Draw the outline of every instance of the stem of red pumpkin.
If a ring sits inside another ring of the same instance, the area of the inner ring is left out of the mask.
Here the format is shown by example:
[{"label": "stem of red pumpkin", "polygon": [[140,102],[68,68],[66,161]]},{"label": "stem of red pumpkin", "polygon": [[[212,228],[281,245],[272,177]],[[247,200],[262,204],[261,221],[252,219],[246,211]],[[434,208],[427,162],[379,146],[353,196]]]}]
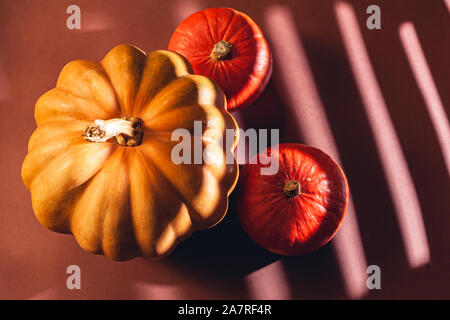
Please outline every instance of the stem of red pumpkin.
[{"label": "stem of red pumpkin", "polygon": [[300,184],[298,181],[294,180],[287,180],[283,188],[283,193],[289,198],[295,197],[299,195],[301,190]]},{"label": "stem of red pumpkin", "polygon": [[213,60],[218,61],[229,59],[231,56],[231,51],[232,45],[229,43],[223,40],[222,40],[217,43],[214,46],[211,52],[210,56]]}]

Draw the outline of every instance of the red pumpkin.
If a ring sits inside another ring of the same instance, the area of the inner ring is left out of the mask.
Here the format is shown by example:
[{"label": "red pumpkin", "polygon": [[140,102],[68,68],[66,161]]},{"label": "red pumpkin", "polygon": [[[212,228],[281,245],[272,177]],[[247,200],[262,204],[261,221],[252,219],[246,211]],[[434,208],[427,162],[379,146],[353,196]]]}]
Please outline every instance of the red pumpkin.
[{"label": "red pumpkin", "polygon": [[267,150],[267,157],[273,157],[272,161],[279,160],[279,171],[273,175],[261,175],[261,168],[266,166],[267,160],[262,160],[266,153],[260,153],[257,163],[244,165],[239,183],[241,196],[238,208],[238,215],[243,228],[253,241],[269,251],[283,255],[297,255],[311,252],[323,246],[333,238],[341,224],[347,208],[349,194],[347,180],[342,170],[331,157],[318,149],[300,144],[287,143],[279,145],[278,152],[275,148]]},{"label": "red pumpkin", "polygon": [[210,8],[193,14],[184,20],[176,29],[170,40],[168,48],[181,54],[189,60],[193,68],[194,73],[204,75],[216,81],[227,95],[227,109],[231,111],[248,106],[259,96],[266,86],[272,72],[272,56],[268,45],[260,29],[252,19],[242,12],[229,8]]}]

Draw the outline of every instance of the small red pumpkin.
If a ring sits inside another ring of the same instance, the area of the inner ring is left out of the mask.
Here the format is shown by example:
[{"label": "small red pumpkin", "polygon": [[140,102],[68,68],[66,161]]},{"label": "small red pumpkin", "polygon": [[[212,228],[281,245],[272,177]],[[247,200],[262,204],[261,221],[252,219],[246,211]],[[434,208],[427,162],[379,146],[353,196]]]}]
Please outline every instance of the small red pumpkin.
[{"label": "small red pumpkin", "polygon": [[259,96],[266,86],[272,73],[272,56],[268,45],[260,29],[252,19],[242,12],[229,8],[210,8],[193,14],[184,20],[176,29],[170,40],[168,48],[185,56],[192,66],[194,73],[204,75],[212,79],[218,83],[225,93],[227,98],[227,109],[233,111],[248,106]]},{"label": "small red pumpkin", "polygon": [[[264,248],[272,252],[283,255],[297,255],[312,252],[329,242],[335,235],[343,220],[348,205],[348,184],[344,172],[332,158],[320,150],[309,146],[291,143],[280,144],[278,150],[273,148],[259,154],[258,160],[244,166],[239,183],[241,195],[238,207],[238,216],[243,228],[247,232],[251,239]],[[272,161],[279,160],[279,171],[273,175],[261,175],[261,168],[268,166],[261,163],[268,163],[268,159],[261,159],[265,157],[271,157]]]}]

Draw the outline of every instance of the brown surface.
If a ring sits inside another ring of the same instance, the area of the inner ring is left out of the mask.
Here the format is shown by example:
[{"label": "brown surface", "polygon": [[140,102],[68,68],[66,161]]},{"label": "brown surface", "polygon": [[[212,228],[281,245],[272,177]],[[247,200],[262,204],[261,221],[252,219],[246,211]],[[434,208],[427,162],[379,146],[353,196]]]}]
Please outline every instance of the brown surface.
[{"label": "brown surface", "polygon": [[[124,263],[117,263],[83,252],[72,237],[51,232],[40,226],[32,212],[30,197],[20,178],[20,170],[29,137],[35,127],[33,115],[34,103],[41,94],[53,87],[61,68],[69,61],[80,58],[98,60],[117,43],[131,43],[147,51],[166,48],[172,31],[186,15],[198,9],[215,6],[230,6],[248,13],[265,31],[264,14],[272,4],[285,4],[291,9],[319,90],[351,186],[365,253],[368,264],[378,264],[382,269],[382,290],[371,292],[367,298],[450,298],[450,182],[435,132],[398,37],[398,25],[405,21],[413,21],[448,116],[449,91],[450,15],[443,1],[376,1],[382,8],[382,31],[370,31],[365,28],[365,9],[372,1],[351,1],[358,16],[369,55],[408,163],[422,209],[431,255],[431,266],[412,270],[408,267],[390,196],[358,91],[353,78],[336,22],[332,1],[181,1],[105,1],[77,0],[82,12],[82,29],[71,31],[66,28],[66,9],[71,1],[48,1],[0,0],[0,171],[0,298],[90,298],[95,299],[124,298],[245,298],[250,296],[244,276],[278,259],[250,242],[234,218],[233,201],[226,219],[215,228],[196,234],[176,250],[173,255],[162,261],[139,259]],[[281,259],[292,298],[346,298],[331,245],[307,256]],[[257,128],[281,128],[281,142],[302,141],[299,130],[291,120],[292,109],[284,102],[277,69],[277,59],[283,58],[275,56],[273,77],[262,97],[250,108],[240,113],[241,125]],[[82,273],[82,290],[66,290],[66,267],[72,264],[80,265]]]}]

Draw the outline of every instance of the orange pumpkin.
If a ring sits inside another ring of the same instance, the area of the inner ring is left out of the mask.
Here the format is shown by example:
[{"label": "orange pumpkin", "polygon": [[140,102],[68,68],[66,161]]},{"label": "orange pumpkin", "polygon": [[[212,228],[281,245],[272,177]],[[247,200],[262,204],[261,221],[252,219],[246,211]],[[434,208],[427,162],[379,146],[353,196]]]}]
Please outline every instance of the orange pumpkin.
[{"label": "orange pumpkin", "polygon": [[176,29],[169,42],[168,49],[180,53],[189,60],[195,73],[210,77],[218,83],[226,94],[228,103],[227,107],[230,112],[245,108],[255,101],[264,90],[272,74],[272,55],[268,44],[257,24],[248,16],[244,13],[231,8],[210,8],[194,13],[185,19]]},{"label": "orange pumpkin", "polygon": [[[186,238],[195,230],[208,228],[218,223],[225,215],[228,205],[228,197],[236,184],[238,173],[237,162],[226,164],[225,157],[234,151],[238,137],[234,138],[231,148],[226,150],[222,143],[226,129],[237,129],[236,122],[226,110],[226,101],[222,92],[214,82],[203,76],[193,75],[188,62],[178,54],[163,50],[147,54],[132,45],[119,45],[110,51],[101,62],[78,60],[68,63],[60,73],[56,87],[39,98],[35,108],[36,129],[30,138],[27,155],[22,166],[22,179],[31,193],[33,210],[40,223],[51,230],[63,233],[72,233],[82,248],[96,254],[103,254],[115,260],[126,260],[137,256],[162,257],[170,253],[180,241]],[[196,119],[208,127],[201,133],[201,146],[213,151],[217,160],[213,163],[189,164],[174,164],[170,154],[178,141],[172,141],[172,130],[183,128],[192,133]]]}]

